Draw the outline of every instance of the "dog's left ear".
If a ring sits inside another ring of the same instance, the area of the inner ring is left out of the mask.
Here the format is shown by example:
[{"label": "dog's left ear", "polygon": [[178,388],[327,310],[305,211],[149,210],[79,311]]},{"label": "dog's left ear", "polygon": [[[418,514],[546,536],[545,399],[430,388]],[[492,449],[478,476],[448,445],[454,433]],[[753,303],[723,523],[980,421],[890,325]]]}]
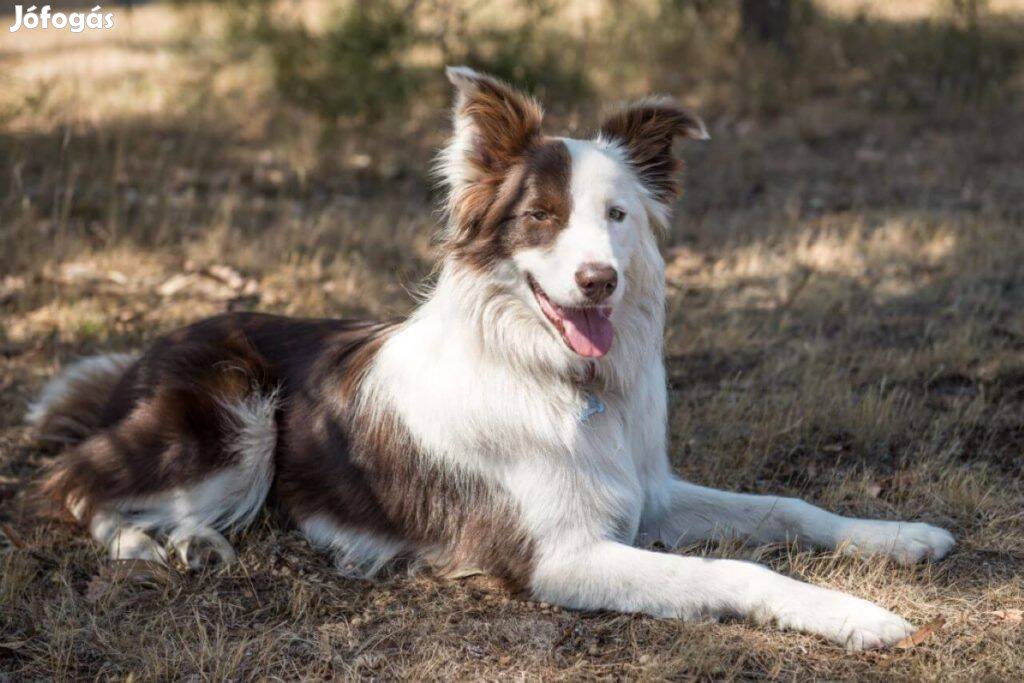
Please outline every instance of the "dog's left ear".
[{"label": "dog's left ear", "polygon": [[674,138],[679,137],[705,140],[710,138],[703,121],[697,115],[667,99],[648,99],[629,105],[608,117],[600,127],[600,139],[619,145],[636,171],[641,181],[659,202],[668,203],[678,195],[679,189],[676,177],[680,164],[671,152]]},{"label": "dog's left ear", "polygon": [[479,73],[465,66],[446,68],[446,75],[456,89],[453,137],[441,157],[440,171],[452,191],[457,193],[472,183],[500,175],[514,164],[540,135],[543,112],[540,106],[533,98],[490,76]]}]

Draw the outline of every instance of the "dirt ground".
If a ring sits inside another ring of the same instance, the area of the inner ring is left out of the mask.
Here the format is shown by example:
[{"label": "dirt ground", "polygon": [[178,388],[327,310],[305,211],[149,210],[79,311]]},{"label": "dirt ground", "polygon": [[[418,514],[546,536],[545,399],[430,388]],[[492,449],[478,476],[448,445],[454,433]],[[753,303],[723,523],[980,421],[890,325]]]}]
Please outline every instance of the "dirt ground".
[{"label": "dirt ground", "polygon": [[[792,576],[871,599],[919,624],[945,622],[912,648],[851,654],[818,639],[741,623],[687,624],[638,616],[575,613],[509,596],[483,578],[450,581],[400,571],[370,582],[345,578],[270,511],[234,540],[241,561],[221,570],[112,566],[80,529],[29,514],[27,490],[55,454],[38,447],[22,422],[28,400],[59,367],[80,355],[138,348],[155,335],[195,318],[229,309],[254,309],[300,315],[392,317],[410,311],[415,287],[430,274],[436,198],[427,174],[432,150],[447,132],[444,109],[358,137],[342,130],[331,136],[275,98],[258,63],[232,61],[200,36],[182,48],[175,11],[156,3],[139,7],[113,32],[0,36],[0,676],[0,680],[121,678],[218,680],[258,678],[557,679],[561,678],[1019,680],[1024,676],[1024,111],[1017,96],[910,108],[879,104],[877,83],[857,75],[856,59],[833,87],[813,88],[779,111],[730,111],[714,93],[685,98],[706,115],[713,140],[683,145],[687,187],[665,246],[669,286],[667,344],[671,407],[671,458],[683,476],[705,485],[799,496],[843,514],[928,521],[951,530],[959,542],[947,560],[911,569],[784,547],[701,546],[684,552],[755,559]],[[588,102],[579,112],[555,111],[554,125],[586,129],[598,116]],[[1021,7],[996,3],[1017,24]]]}]

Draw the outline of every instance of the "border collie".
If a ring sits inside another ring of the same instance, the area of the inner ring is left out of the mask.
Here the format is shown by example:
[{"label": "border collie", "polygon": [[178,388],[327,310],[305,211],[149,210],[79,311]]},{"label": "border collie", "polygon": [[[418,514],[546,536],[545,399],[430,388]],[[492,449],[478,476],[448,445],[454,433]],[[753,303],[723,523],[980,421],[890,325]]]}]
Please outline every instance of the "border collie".
[{"label": "border collie", "polygon": [[235,553],[223,534],[250,524],[274,487],[273,497],[311,542],[334,553],[339,568],[369,576],[398,558],[425,563],[442,575],[488,572],[536,599],[580,610],[613,610],[692,620],[730,615],[819,635],[853,649],[886,646],[912,633],[908,621],[860,598],[793,580],[751,562],[683,556],[647,549],[655,543],[676,547],[727,535],[760,544],[793,541],[860,554],[880,554],[906,564],[943,557],[955,543],[950,533],[928,524],[843,518],[796,499],[721,492],[676,479],[666,453],[666,379],[663,365],[664,265],[657,243],[678,192],[673,139],[709,137],[700,118],[666,99],[643,99],[609,116],[592,139],[555,138],[542,133],[542,110],[534,99],[487,75],[457,66],[446,71],[455,88],[454,132],[437,165],[448,190],[438,279],[429,297],[406,320],[384,323],[286,318],[252,313],[218,315],[162,336],[142,356],[108,355],[82,360],[51,382],[29,413],[42,438],[65,443],[65,451],[42,486],[117,559],[166,560],[165,547],[193,566],[208,558],[231,562]]}]

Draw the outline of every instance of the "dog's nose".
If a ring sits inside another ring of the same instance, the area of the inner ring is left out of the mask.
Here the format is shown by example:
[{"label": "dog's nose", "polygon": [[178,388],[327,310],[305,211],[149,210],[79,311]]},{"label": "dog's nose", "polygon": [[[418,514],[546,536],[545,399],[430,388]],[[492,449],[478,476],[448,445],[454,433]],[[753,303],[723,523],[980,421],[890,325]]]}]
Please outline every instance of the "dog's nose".
[{"label": "dog's nose", "polygon": [[590,262],[583,264],[575,273],[576,282],[588,300],[593,303],[599,303],[611,296],[617,285],[617,272],[615,268],[607,264]]}]

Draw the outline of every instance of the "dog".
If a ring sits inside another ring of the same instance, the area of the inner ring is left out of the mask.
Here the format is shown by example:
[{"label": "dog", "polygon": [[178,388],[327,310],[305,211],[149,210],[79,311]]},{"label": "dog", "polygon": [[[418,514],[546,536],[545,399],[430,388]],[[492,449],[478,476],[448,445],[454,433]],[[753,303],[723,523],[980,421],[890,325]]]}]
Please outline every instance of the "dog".
[{"label": "dog", "polygon": [[728,536],[759,544],[790,542],[913,563],[941,558],[955,545],[949,532],[928,524],[844,518],[797,499],[723,492],[688,483],[674,476],[667,455],[667,390],[663,361],[664,263],[657,245],[679,190],[673,140],[709,138],[701,118],[668,99],[642,99],[608,116],[592,139],[553,138],[542,131],[543,112],[536,100],[499,80],[463,66],[445,70],[455,90],[453,134],[439,156],[438,171],[447,191],[436,284],[420,306],[405,320],[384,323],[235,313],[210,318],[160,337],[140,356],[113,354],[81,360],[48,384],[28,414],[42,438],[66,445],[41,487],[116,558],[166,561],[168,549],[192,566],[236,557],[224,533],[248,526],[270,497],[313,544],[330,551],[343,571],[369,577],[399,559],[428,565],[441,576],[486,572],[540,601],[580,610],[606,610],[688,620],[734,616],[824,637],[852,649],[888,646],[913,633],[905,619],[862,599],[788,578],[752,562],[683,556],[657,550]]}]

